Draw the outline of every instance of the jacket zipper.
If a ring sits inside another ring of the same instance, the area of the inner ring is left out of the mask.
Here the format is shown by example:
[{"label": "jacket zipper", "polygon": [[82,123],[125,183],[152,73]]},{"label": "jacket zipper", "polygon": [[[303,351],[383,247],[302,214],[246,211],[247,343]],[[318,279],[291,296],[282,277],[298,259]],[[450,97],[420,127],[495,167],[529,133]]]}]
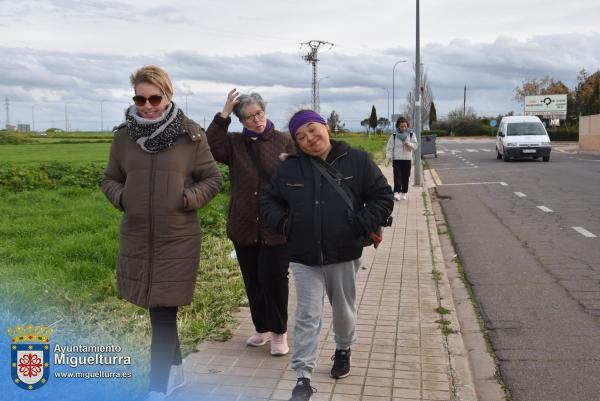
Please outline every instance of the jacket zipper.
[{"label": "jacket zipper", "polygon": [[153,213],[152,211],[153,207],[154,187],[155,177],[155,158],[156,154],[152,152],[150,162],[149,193],[148,216],[149,225],[148,238],[148,280],[146,292],[146,304],[149,306],[153,272],[153,232],[154,228]]},{"label": "jacket zipper", "polygon": [[333,165],[336,161],[342,157],[347,155],[349,153],[345,152],[339,155],[333,160],[332,161],[330,164]]}]

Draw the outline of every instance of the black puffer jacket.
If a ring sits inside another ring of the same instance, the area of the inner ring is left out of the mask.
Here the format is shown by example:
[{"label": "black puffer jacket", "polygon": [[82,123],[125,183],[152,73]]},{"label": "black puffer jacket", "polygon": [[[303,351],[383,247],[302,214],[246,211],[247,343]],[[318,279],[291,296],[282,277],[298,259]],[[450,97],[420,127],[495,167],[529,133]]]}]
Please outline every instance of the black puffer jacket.
[{"label": "black puffer jacket", "polygon": [[351,192],[356,213],[350,212],[348,206],[341,197],[312,164],[309,156],[300,151],[295,155],[291,155],[279,165],[268,187],[262,192],[261,207],[265,221],[279,232],[287,235],[291,261],[313,266],[338,263],[356,259],[362,255],[363,243],[366,235],[381,225],[393,209],[393,193],[381,171],[365,151],[351,148],[347,143],[331,140],[332,148],[326,161],[343,175],[343,185]]}]

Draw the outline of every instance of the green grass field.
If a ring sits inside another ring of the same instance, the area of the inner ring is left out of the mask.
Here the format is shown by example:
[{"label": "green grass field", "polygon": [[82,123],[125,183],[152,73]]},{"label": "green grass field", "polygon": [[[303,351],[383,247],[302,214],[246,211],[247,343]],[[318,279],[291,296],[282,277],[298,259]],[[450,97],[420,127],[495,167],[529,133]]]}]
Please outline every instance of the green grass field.
[{"label": "green grass field", "polygon": [[98,163],[106,163],[109,153],[110,147],[110,143],[78,143],[70,144],[61,143],[57,144],[32,144],[14,145],[8,144],[4,145],[0,145],[0,162],[18,165],[31,164],[54,161],[78,164],[87,164],[91,162]]},{"label": "green grass field", "polygon": [[388,139],[388,135],[372,135],[370,139],[364,134],[352,134],[350,135],[340,135],[333,138],[333,139],[347,142],[350,146],[362,149],[370,153],[376,163],[382,163],[385,157],[385,146]]}]

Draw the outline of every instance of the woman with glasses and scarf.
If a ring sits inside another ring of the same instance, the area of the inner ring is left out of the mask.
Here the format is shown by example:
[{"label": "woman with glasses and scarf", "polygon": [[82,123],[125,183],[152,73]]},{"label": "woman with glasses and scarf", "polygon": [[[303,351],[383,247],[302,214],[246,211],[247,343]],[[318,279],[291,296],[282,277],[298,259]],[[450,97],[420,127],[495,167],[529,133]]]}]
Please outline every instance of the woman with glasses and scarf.
[{"label": "woman with glasses and scarf", "polygon": [[[234,89],[229,92],[223,110],[216,114],[207,131],[207,136],[212,153],[216,160],[229,166],[230,180],[230,203],[227,227],[227,235],[233,243],[242,274],[249,303],[252,320],[255,327],[255,333],[245,341],[248,346],[259,347],[270,341],[270,353],[275,356],[285,355],[290,351],[287,342],[288,271],[289,261],[285,236],[274,232],[262,221],[260,203],[263,187],[267,185],[279,162],[281,153],[295,153],[295,146],[290,136],[279,132],[267,117],[265,111],[265,103],[259,93],[241,94]],[[228,133],[232,111],[243,126],[242,134]]]},{"label": "woman with glasses and scarf", "polygon": [[394,189],[394,200],[408,200],[407,195],[411,170],[411,165],[413,157],[413,151],[417,148],[418,144],[413,131],[409,129],[408,121],[403,117],[399,117],[396,122],[396,130],[388,140],[386,148],[386,155],[387,159],[392,160],[393,167]]},{"label": "woman with glasses and scarf", "polygon": [[222,188],[222,177],[212,156],[203,129],[187,117],[173,101],[173,85],[166,72],[157,66],[145,66],[131,75],[130,80],[135,92],[134,104],[127,109],[124,123],[116,127],[107,167],[102,180],[102,189],[110,202],[123,213],[120,226],[117,283],[120,296],[133,304],[148,309],[152,328],[150,379],[148,401],[161,401],[175,389],[185,384],[180,347],[177,330],[177,308],[191,303],[199,265],[201,239],[197,211],[208,203]]}]

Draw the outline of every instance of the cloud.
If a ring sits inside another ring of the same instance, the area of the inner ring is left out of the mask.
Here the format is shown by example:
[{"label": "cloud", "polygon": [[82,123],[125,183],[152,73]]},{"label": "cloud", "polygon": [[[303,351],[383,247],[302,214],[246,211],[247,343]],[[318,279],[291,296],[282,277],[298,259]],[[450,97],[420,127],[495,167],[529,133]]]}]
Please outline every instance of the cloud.
[{"label": "cloud", "polygon": [[[116,122],[121,118],[122,110],[130,101],[129,75],[142,65],[155,64],[162,66],[171,75],[177,90],[174,99],[183,107],[187,93],[190,115],[210,117],[222,107],[227,90],[234,86],[246,90],[253,87],[264,95],[269,104],[269,115],[280,125],[285,123],[285,115],[293,105],[309,103],[312,71],[310,65],[303,61],[298,53],[270,52],[236,56],[206,55],[194,50],[158,52],[152,56],[132,53],[126,56],[115,53],[54,51],[4,46],[0,52],[9,63],[4,63],[0,77],[0,87],[13,103],[11,115],[26,120],[30,114],[30,104],[55,104],[57,111],[63,103],[71,104],[71,113],[81,113],[81,121],[98,119],[96,110],[100,101],[104,99],[107,118]],[[571,87],[575,86],[578,73],[583,67],[592,72],[600,65],[600,34],[537,35],[525,41],[503,36],[487,43],[456,39],[446,43],[429,43],[422,48],[422,58],[434,96],[439,116],[462,105],[463,87],[467,84],[467,104],[475,108],[479,114],[493,115],[519,109],[519,105],[513,101],[513,89],[525,79],[549,75]],[[346,54],[339,52],[325,52],[320,56],[319,69],[320,85],[322,112],[329,113],[333,108],[350,121],[357,121],[369,115],[371,105],[375,104],[380,115],[387,113],[387,89],[392,93],[392,66],[398,59],[413,58],[409,48],[397,47],[375,54]],[[406,95],[413,87],[413,72],[410,62],[397,65],[395,77],[396,106],[398,110]]]}]

